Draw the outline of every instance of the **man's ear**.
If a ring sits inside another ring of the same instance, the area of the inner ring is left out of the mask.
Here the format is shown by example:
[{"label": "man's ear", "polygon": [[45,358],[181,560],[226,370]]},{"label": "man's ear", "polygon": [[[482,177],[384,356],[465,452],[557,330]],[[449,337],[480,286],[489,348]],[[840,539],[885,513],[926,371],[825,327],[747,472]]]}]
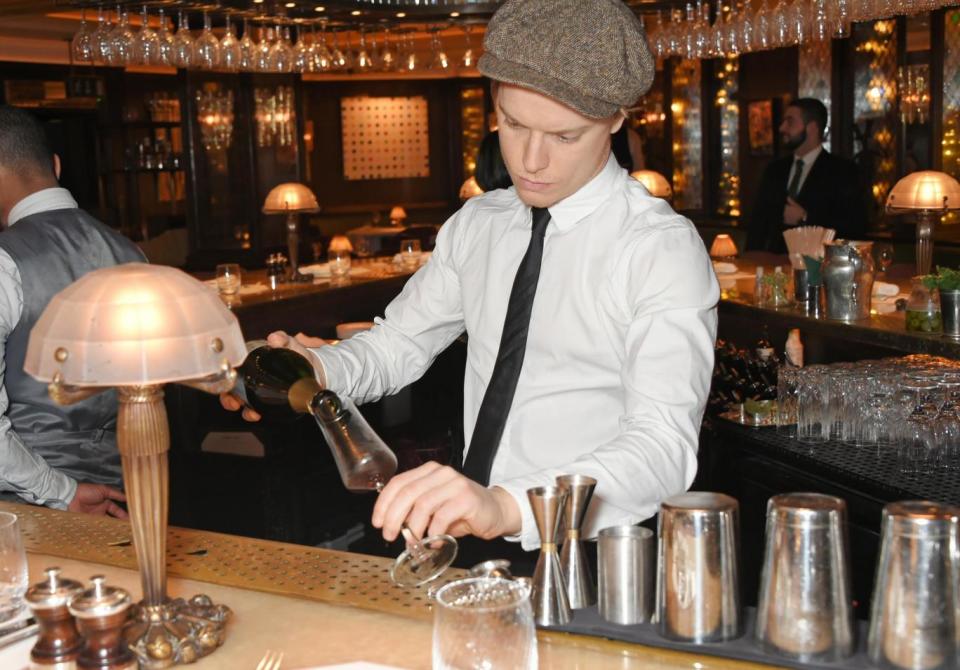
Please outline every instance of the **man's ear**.
[{"label": "man's ear", "polygon": [[53,156],[53,165],[55,177],[58,181],[61,173],[61,164],[60,157],[55,153]]},{"label": "man's ear", "polygon": [[610,135],[614,134],[619,131],[626,119],[625,113],[621,112],[617,112],[614,118],[611,123],[610,130]]}]

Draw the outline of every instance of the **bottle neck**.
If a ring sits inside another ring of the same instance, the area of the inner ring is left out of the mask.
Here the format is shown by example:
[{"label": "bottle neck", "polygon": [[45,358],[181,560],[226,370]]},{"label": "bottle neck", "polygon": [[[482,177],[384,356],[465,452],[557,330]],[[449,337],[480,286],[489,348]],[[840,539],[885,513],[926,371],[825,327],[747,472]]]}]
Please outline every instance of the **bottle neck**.
[{"label": "bottle neck", "polygon": [[314,399],[322,390],[320,385],[313,377],[304,377],[299,379],[291,385],[287,394],[289,404],[294,411],[298,413],[312,413],[312,408]]}]

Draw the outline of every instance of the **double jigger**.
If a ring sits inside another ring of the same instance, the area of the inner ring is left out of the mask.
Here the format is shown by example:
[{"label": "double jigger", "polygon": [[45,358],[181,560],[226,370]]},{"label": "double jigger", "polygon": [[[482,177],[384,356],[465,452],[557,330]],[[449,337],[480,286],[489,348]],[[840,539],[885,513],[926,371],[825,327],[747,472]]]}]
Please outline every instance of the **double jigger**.
[{"label": "double jigger", "polygon": [[[541,548],[533,579],[533,599],[534,619],[538,625],[563,625],[571,620],[572,610],[589,606],[596,602],[596,591],[580,538],[580,532],[592,495],[597,483],[595,479],[582,475],[565,475],[557,477],[555,485],[532,488],[527,493],[541,541]],[[562,548],[558,551],[557,539],[563,529]]]}]

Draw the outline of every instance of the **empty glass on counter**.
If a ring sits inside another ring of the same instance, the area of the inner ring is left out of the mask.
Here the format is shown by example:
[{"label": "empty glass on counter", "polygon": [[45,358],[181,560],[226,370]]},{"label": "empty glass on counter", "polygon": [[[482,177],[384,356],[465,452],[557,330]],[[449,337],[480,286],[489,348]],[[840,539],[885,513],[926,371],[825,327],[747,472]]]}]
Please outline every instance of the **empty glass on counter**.
[{"label": "empty glass on counter", "polygon": [[0,622],[9,620],[17,616],[24,607],[24,596],[28,587],[28,568],[17,515],[7,512],[0,512]]},{"label": "empty glass on counter", "polygon": [[241,272],[239,264],[229,263],[217,265],[216,270],[216,281],[219,292],[225,295],[231,295],[235,294],[240,290],[241,284]]},{"label": "empty glass on counter", "polygon": [[330,274],[333,279],[341,279],[349,275],[352,261],[350,251],[343,249],[332,249],[328,251],[328,259]]},{"label": "empty glass on counter", "polygon": [[400,249],[401,265],[407,270],[415,270],[419,265],[421,254],[421,242],[417,239],[405,239],[401,241],[401,251]]}]

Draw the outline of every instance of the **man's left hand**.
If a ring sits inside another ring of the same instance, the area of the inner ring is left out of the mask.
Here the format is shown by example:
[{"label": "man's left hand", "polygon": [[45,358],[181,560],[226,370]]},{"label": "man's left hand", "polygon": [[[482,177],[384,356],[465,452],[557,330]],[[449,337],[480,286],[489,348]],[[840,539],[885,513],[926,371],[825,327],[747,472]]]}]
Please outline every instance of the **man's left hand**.
[{"label": "man's left hand", "polygon": [[807,214],[806,210],[793,199],[788,196],[783,215],[786,225],[795,226],[805,221]]},{"label": "man's left hand", "polygon": [[399,535],[403,522],[419,538],[445,533],[455,536],[474,535],[486,540],[521,532],[521,516],[519,508],[511,495],[499,487],[485,488],[448,466],[442,466],[435,462],[430,462],[393,477],[379,495],[372,516],[373,526],[382,529],[383,537],[391,542]]}]

